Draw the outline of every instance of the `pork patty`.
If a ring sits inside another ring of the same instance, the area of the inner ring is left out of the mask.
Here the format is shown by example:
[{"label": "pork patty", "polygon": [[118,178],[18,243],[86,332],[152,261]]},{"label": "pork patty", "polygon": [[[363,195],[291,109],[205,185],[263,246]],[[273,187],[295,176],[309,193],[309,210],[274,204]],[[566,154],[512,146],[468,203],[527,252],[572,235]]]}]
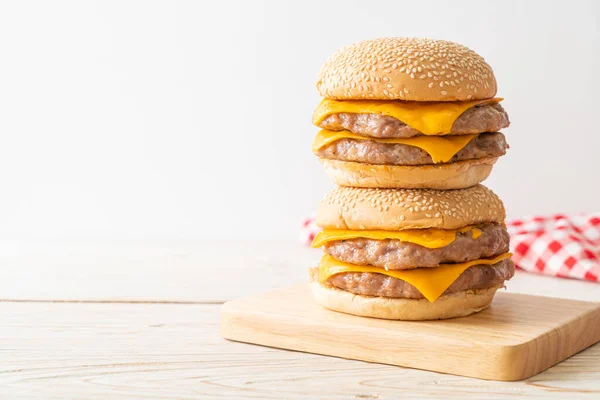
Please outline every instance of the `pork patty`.
[{"label": "pork patty", "polygon": [[477,239],[472,239],[472,232],[457,232],[455,241],[445,247],[437,248],[427,248],[417,244],[393,239],[377,240],[373,239],[359,238],[329,242],[324,245],[324,251],[339,261],[357,265],[369,265],[391,270],[398,270],[425,267],[436,267],[440,264],[462,262],[491,257],[509,251],[509,234],[501,224],[488,223],[476,226],[483,232]]},{"label": "pork patty", "polygon": [[[396,298],[420,299],[425,297],[415,287],[404,281],[383,274],[364,272],[348,272],[331,276],[324,284],[359,295]],[[514,274],[514,262],[510,259],[506,259],[492,265],[475,265],[464,271],[460,276],[444,293],[445,294],[468,290],[483,289],[498,285],[511,278]],[[310,275],[317,276],[317,272],[313,270]]]},{"label": "pork patty", "polygon": [[[426,151],[414,146],[402,144],[392,144],[376,142],[368,140],[340,139],[314,152],[319,156],[330,159],[372,164],[393,165],[423,165],[434,164],[432,158]],[[474,138],[451,159],[448,163],[464,160],[503,156],[508,148],[504,135],[498,132],[492,133],[483,133]]]},{"label": "pork patty", "polygon": [[[318,126],[324,129],[337,131],[347,130],[360,135],[382,138],[407,138],[422,135],[419,131],[392,117],[377,114],[338,113],[326,117]],[[478,105],[467,110],[453,123],[451,134],[468,134],[484,132],[494,132],[507,127],[510,125],[507,113],[499,103],[494,104]]]}]

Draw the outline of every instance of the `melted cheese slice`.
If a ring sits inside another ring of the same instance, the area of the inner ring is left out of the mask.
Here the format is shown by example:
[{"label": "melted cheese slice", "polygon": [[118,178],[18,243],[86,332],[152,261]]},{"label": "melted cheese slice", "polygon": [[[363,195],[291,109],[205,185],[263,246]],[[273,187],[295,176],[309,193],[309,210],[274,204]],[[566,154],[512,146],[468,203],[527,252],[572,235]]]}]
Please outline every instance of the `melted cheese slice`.
[{"label": "melted cheese slice", "polygon": [[453,135],[445,137],[438,136],[434,137],[420,136],[409,138],[376,138],[363,136],[355,134],[349,131],[336,131],[322,130],[317,134],[312,147],[314,153],[323,147],[336,141],[343,139],[366,140],[383,143],[398,144],[402,144],[417,147],[427,152],[431,157],[434,163],[445,162],[449,161],[452,157],[468,144],[478,134],[462,135]]},{"label": "melted cheese slice", "polygon": [[480,259],[462,263],[452,264],[442,264],[438,267],[432,268],[419,268],[408,270],[386,270],[382,268],[367,266],[362,266],[350,264],[339,261],[328,255],[324,255],[319,265],[319,280],[322,284],[330,277],[337,274],[351,272],[366,272],[383,274],[407,282],[419,290],[428,301],[433,302],[439,298],[465,270],[475,265],[491,265],[503,260],[511,257],[511,253],[504,253],[490,259]]},{"label": "melted cheese slice", "polygon": [[364,238],[377,240],[394,239],[419,245],[428,248],[439,248],[444,247],[455,241],[457,232],[471,232],[472,238],[476,239],[482,234],[481,230],[473,226],[468,226],[457,230],[431,229],[416,229],[397,231],[371,230],[355,230],[325,229],[317,234],[312,243],[312,247],[316,248],[322,246],[328,242],[360,238]]},{"label": "melted cheese slice", "polygon": [[425,135],[443,135],[451,133],[453,123],[467,110],[477,105],[498,103],[504,99],[500,98],[462,102],[412,102],[402,101],[336,100],[324,98],[313,114],[313,123],[318,126],[327,116],[339,113],[377,114],[390,116],[401,121]]}]

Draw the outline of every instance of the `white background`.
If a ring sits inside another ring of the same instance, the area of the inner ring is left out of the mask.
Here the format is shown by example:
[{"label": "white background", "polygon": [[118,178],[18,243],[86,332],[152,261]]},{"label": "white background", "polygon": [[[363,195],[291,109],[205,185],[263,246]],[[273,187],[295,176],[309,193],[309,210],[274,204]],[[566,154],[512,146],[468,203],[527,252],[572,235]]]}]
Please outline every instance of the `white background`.
[{"label": "white background", "polygon": [[600,1],[498,1],[364,1],[264,2],[240,1],[80,1],[7,1],[0,4],[0,238],[53,237],[188,239],[213,238],[296,238],[301,219],[312,212],[320,198],[333,186],[309,149],[317,129],[310,124],[312,111],[319,101],[314,85],[320,65],[336,48],[359,40],[383,36],[421,36],[451,40],[465,44],[483,55],[494,69],[513,126],[505,131],[512,148],[498,163],[487,183],[504,199],[510,216],[554,212],[596,211],[600,210],[600,107],[600,46],[598,24]]}]

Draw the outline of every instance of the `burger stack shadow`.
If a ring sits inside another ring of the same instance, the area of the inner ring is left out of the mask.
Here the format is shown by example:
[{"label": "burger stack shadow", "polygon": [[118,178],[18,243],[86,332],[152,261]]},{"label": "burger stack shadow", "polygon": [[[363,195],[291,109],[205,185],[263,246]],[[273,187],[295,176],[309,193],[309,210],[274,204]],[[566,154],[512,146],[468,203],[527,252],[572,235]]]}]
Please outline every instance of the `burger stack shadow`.
[{"label": "burger stack shadow", "polygon": [[329,309],[355,315],[398,320],[433,320],[467,316],[488,308],[495,294],[515,272],[509,252],[509,236],[504,226],[505,212],[502,201],[490,190],[479,183],[487,178],[498,158],[505,154],[508,145],[500,130],[509,126],[508,115],[496,97],[497,87],[492,69],[481,56],[464,46],[447,41],[411,38],[383,38],[356,43],[335,52],[322,67],[316,87],[323,99],[313,114],[313,123],[321,129],[313,142],[313,150],[329,175],[338,186],[323,199],[317,211],[317,225],[324,229],[314,238],[313,247],[322,247],[325,253],[318,266],[309,270],[312,293],[317,303]]}]

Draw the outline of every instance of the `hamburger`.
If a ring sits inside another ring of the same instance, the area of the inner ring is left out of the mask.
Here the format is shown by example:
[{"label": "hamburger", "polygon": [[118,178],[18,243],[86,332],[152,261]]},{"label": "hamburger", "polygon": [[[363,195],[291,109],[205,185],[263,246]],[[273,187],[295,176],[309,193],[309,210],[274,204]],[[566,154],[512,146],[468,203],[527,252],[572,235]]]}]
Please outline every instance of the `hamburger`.
[{"label": "hamburger", "polygon": [[338,187],[327,195],[320,204],[316,217],[317,225],[324,229],[314,238],[313,247],[323,247],[324,255],[318,266],[309,270],[312,291],[317,303],[332,310],[362,316],[403,320],[433,320],[465,316],[489,307],[496,291],[514,274],[514,266],[509,253],[509,236],[504,225],[505,209],[500,199],[483,185],[477,185],[466,189],[448,190],[404,189],[382,189]]},{"label": "hamburger", "polygon": [[345,186],[364,187],[457,189],[472,186],[486,179],[498,158],[505,154],[508,147],[505,137],[499,130],[509,126],[508,114],[500,104],[502,98],[496,98],[497,86],[492,68],[475,52],[459,44],[439,40],[408,38],[384,38],[360,42],[346,47],[334,53],[322,67],[316,87],[323,99],[313,114],[313,123],[321,129],[313,143],[313,150],[335,183]]}]

